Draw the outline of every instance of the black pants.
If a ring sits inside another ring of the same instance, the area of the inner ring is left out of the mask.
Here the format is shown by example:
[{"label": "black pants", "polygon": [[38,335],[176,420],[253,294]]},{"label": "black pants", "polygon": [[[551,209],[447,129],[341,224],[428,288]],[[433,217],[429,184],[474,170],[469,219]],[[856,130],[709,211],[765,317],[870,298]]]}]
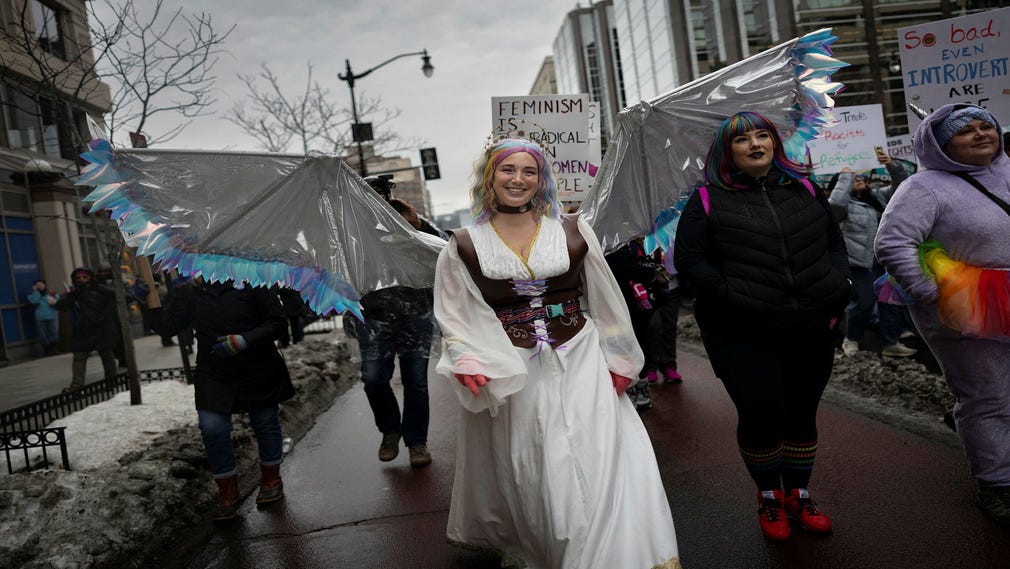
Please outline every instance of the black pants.
[{"label": "black pants", "polygon": [[738,412],[737,441],[744,461],[759,490],[806,488],[813,466],[817,444],[816,414],[820,399],[830,377],[834,353],[832,336],[826,332],[758,340],[750,338],[704,338],[704,344],[715,373],[723,383]]}]

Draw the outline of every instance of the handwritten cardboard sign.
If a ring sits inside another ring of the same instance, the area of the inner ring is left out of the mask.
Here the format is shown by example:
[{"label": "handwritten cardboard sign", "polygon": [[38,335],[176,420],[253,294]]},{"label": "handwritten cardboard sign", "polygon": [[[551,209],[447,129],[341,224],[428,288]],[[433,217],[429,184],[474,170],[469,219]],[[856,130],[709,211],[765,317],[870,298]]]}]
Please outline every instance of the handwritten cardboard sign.
[{"label": "handwritten cardboard sign", "polygon": [[[969,103],[988,108],[1000,121],[1010,121],[1010,8],[1002,8],[949,19],[901,28],[897,32],[906,99],[928,113],[947,103]],[[914,131],[921,119],[913,112],[908,110],[909,129]]]},{"label": "handwritten cardboard sign", "polygon": [[526,137],[543,146],[550,162],[553,175],[558,184],[559,196],[565,202],[580,202],[591,186],[600,162],[599,107],[590,102],[587,94],[492,97],[492,131],[495,136],[505,135]]},{"label": "handwritten cardboard sign", "polygon": [[912,137],[910,134],[900,135],[901,136],[888,137],[886,143],[886,152],[893,158],[907,161],[917,165],[918,163],[912,143]]},{"label": "handwritten cardboard sign", "polygon": [[855,171],[869,170],[879,166],[874,146],[885,146],[887,139],[881,104],[873,104],[844,107],[837,107],[832,111],[839,123],[824,130],[819,137],[808,143],[809,156],[816,174],[828,174],[838,172],[847,166]]}]

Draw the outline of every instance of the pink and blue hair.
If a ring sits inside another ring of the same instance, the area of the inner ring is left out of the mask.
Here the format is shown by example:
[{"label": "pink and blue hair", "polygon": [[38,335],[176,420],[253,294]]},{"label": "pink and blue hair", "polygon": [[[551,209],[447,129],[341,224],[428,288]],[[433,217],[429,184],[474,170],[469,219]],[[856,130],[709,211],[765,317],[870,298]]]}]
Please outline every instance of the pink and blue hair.
[{"label": "pink and blue hair", "polygon": [[707,185],[713,185],[728,189],[747,187],[742,183],[734,180],[734,175],[740,172],[733,163],[731,148],[733,138],[747,132],[757,130],[767,130],[774,140],[773,164],[785,177],[798,178],[805,176],[808,172],[807,167],[790,159],[785,153],[783,143],[777,128],[770,120],[758,113],[745,111],[733,115],[724,120],[717,131],[706,157],[705,176]]},{"label": "pink and blue hair", "polygon": [[496,142],[484,152],[475,166],[474,183],[471,189],[471,213],[476,223],[488,220],[494,211],[494,193],[492,187],[495,169],[506,157],[519,152],[525,152],[532,156],[537,163],[539,172],[538,190],[532,201],[533,209],[537,214],[559,219],[563,210],[557,194],[557,185],[552,175],[550,166],[543,148],[530,140],[509,138]]}]

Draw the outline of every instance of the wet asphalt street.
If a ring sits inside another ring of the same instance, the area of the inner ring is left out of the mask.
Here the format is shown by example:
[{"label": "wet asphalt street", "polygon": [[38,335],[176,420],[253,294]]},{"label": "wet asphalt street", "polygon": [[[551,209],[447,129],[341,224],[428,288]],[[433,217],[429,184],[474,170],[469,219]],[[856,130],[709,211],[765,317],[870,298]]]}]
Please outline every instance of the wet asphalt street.
[{"label": "wet asphalt street", "polygon": [[[676,524],[682,563],[688,569],[810,568],[827,569],[1010,569],[1010,528],[994,526],[973,504],[973,486],[956,440],[933,425],[906,419],[913,431],[901,426],[901,418],[841,396],[829,396],[820,408],[820,452],[810,491],[834,521],[835,533],[827,536],[808,535],[797,529],[789,541],[777,544],[763,539],[757,523],[754,490],[737,453],[734,437],[735,413],[699,346],[684,344],[679,357],[684,384],[654,387],[655,407],[642,415],[651,435]],[[379,442],[362,389],[358,386],[339,398],[294,449],[282,466],[287,498],[270,510],[257,511],[251,499],[242,506],[240,522],[224,530],[191,562],[190,569],[315,568],[410,568],[481,569],[499,567],[498,559],[449,546],[444,538],[452,482],[458,405],[445,385],[431,381],[432,416],[429,443],[435,462],[428,468],[410,469],[405,448],[394,462],[380,464],[375,455]]]}]

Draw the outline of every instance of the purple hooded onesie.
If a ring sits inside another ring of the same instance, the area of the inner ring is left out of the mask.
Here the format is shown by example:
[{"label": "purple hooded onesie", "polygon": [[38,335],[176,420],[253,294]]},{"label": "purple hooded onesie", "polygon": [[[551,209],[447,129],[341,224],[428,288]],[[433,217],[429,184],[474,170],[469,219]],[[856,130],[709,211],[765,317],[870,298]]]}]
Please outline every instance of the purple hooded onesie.
[{"label": "purple hooded onesie", "polygon": [[900,185],[884,212],[875,241],[876,256],[893,277],[917,302],[909,307],[914,323],[940,365],[949,388],[958,400],[953,411],[972,475],[980,486],[1010,486],[1010,343],[968,336],[942,324],[937,315],[937,284],[933,277],[925,275],[918,258],[918,245],[929,239],[937,239],[950,257],[976,267],[995,269],[1010,269],[1010,216],[977,189],[949,172],[967,172],[1000,199],[1010,202],[1010,159],[1006,156],[1000,138],[999,149],[989,166],[982,167],[958,163],[945,154],[935,134],[950,137],[941,125],[950,113],[966,105],[947,104],[926,117],[914,133],[914,148],[922,169]]}]

